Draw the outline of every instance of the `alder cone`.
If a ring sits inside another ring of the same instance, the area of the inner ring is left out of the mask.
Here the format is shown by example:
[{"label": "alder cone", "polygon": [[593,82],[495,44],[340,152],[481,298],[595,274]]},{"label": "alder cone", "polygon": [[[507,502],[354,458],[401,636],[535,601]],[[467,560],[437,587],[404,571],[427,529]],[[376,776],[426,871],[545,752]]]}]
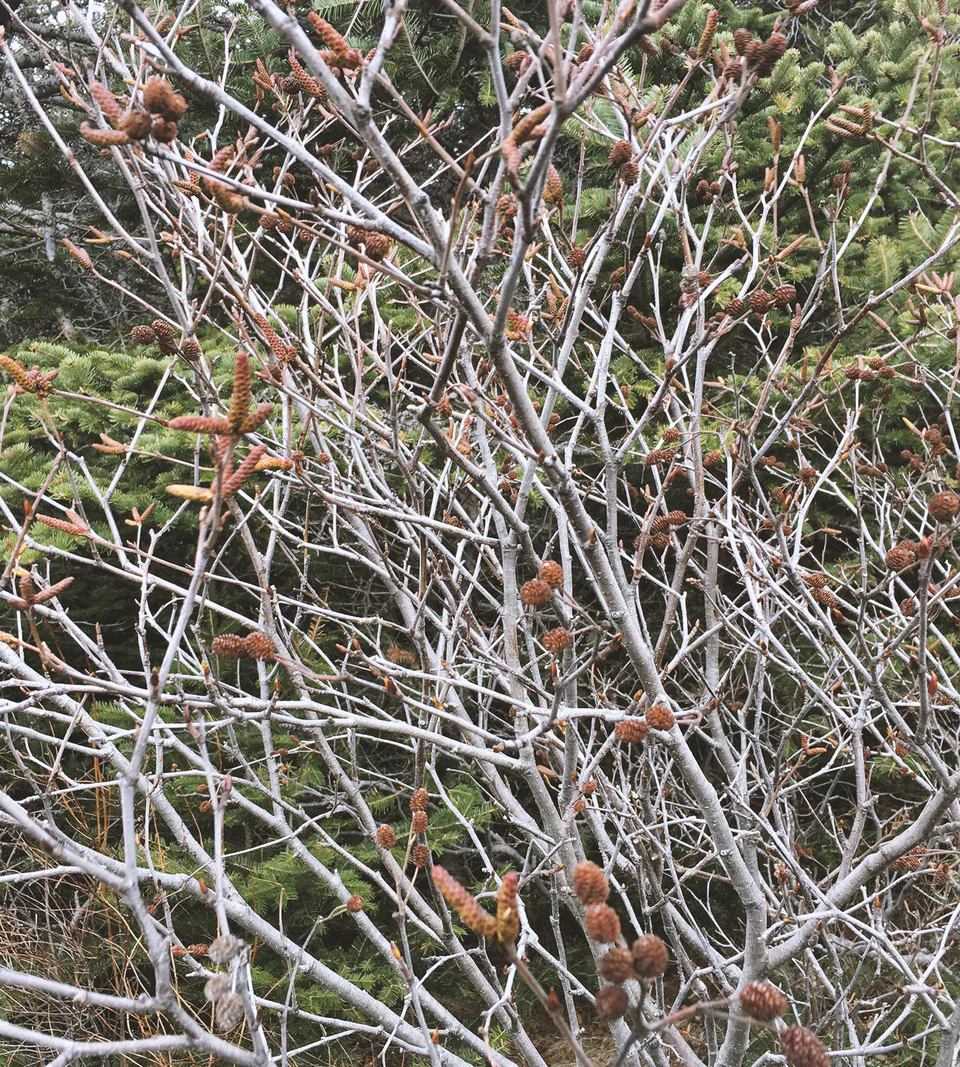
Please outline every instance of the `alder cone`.
[{"label": "alder cone", "polygon": [[605,903],[588,906],[585,916],[585,928],[587,933],[593,940],[604,943],[611,943],[617,941],[620,936],[621,928],[619,919],[615,911]]},{"label": "alder cone", "polygon": [[217,1000],[214,1012],[215,1020],[218,1029],[225,1031],[233,1029],[244,1018],[244,1008],[242,998],[234,992],[229,992],[224,994]]},{"label": "alder cone", "polygon": [[412,854],[412,859],[415,866],[422,869],[430,865],[430,851],[429,846],[420,844],[414,847]]},{"label": "alder cone", "polygon": [[218,635],[212,642],[212,652],[223,659],[239,659],[246,654],[247,646],[245,638],[235,634]]},{"label": "alder cone", "polygon": [[184,97],[174,92],[169,82],[159,76],[153,76],[147,79],[143,89],[143,102],[147,110],[165,120],[174,123],[180,120],[186,111],[187,105]]},{"label": "alder cone", "polygon": [[665,943],[655,935],[645,934],[635,940],[631,948],[633,968],[637,976],[644,978],[653,978],[662,975],[665,971],[669,962],[669,954]]},{"label": "alder cone", "polygon": [[608,161],[611,166],[619,166],[630,161],[632,154],[632,149],[629,141],[620,139],[614,144],[609,154]]},{"label": "alder cone", "polygon": [[545,649],[552,654],[556,655],[570,646],[572,640],[570,632],[565,627],[558,627],[547,632],[543,637],[542,642]]},{"label": "alder cone", "polygon": [[615,738],[623,743],[633,744],[642,742],[647,735],[649,728],[648,722],[644,719],[632,718],[621,720],[615,727]]},{"label": "alder cone", "polygon": [[893,571],[900,571],[910,566],[915,562],[916,556],[915,548],[911,542],[901,542],[886,552],[885,561],[887,568]]},{"label": "alder cone", "polygon": [[634,977],[634,957],[629,949],[621,947],[614,947],[607,952],[602,959],[598,968],[598,974],[609,982],[620,983]]},{"label": "alder cone", "polygon": [[624,185],[631,187],[636,184],[639,177],[639,167],[634,161],[628,161],[621,166],[620,173],[620,178]]},{"label": "alder cone", "polygon": [[732,298],[725,306],[725,313],[732,318],[736,318],[742,315],[745,309],[745,305],[743,300],[738,298]]},{"label": "alder cone", "polygon": [[144,140],[151,132],[151,119],[145,112],[138,109],[124,113],[118,126],[132,140]]},{"label": "alder cone", "polygon": [[563,583],[563,570],[561,565],[553,560],[545,560],[540,566],[538,576],[540,580],[548,585],[553,589],[559,588]]},{"label": "alder cone", "polygon": [[541,579],[534,579],[522,584],[520,591],[520,597],[523,603],[535,607],[548,603],[551,598],[552,591],[551,586]]},{"label": "alder cone", "polygon": [[668,513],[666,519],[670,526],[680,526],[687,522],[688,518],[685,512],[677,510]]},{"label": "alder cone", "polygon": [[365,235],[364,241],[366,252],[369,258],[378,261],[386,257],[392,249],[394,245],[393,240],[386,235],[378,232],[370,232]]},{"label": "alder cone", "polygon": [[209,959],[214,963],[221,965],[227,964],[243,950],[243,943],[240,939],[230,934],[222,934],[209,944],[208,951]]},{"label": "alder cone", "polygon": [[248,635],[246,639],[246,654],[254,659],[262,661],[272,659],[276,654],[275,646],[271,640],[265,635],[256,632]]},{"label": "alder cone", "polygon": [[425,812],[428,804],[428,794],[426,789],[421,787],[413,792],[410,802],[410,808],[412,812]]},{"label": "alder cone", "polygon": [[584,861],[576,866],[573,873],[573,888],[575,894],[583,905],[591,905],[605,903],[609,895],[609,884],[606,876],[601,868],[591,861]]},{"label": "alder cone", "polygon": [[785,1013],[788,1007],[786,998],[773,984],[765,982],[751,982],[743,988],[738,995],[738,999],[744,1012],[752,1018],[763,1021],[771,1021]]},{"label": "alder cone", "polygon": [[142,345],[152,344],[156,339],[156,335],[152,327],[145,325],[137,325],[131,328],[130,335],[132,340],[136,343]]},{"label": "alder cone", "polygon": [[411,827],[415,834],[421,834],[425,833],[428,827],[428,817],[426,811],[415,811],[412,816]]},{"label": "alder cone", "polygon": [[734,46],[738,55],[744,55],[747,47],[753,40],[751,32],[745,28],[739,28],[733,32],[733,40]]},{"label": "alder cone", "polygon": [[900,604],[900,610],[905,617],[910,617],[916,613],[917,607],[917,603],[915,599],[911,597],[907,597],[902,600]]},{"label": "alder cone", "polygon": [[382,824],[377,828],[376,835],[376,841],[379,847],[388,850],[394,847],[396,843],[396,835],[394,829],[390,826],[386,824]]},{"label": "alder cone", "polygon": [[811,594],[814,600],[822,606],[831,609],[837,607],[839,601],[837,597],[831,590],[824,588],[814,588]]},{"label": "alder cone", "polygon": [[931,496],[927,503],[927,510],[934,519],[940,522],[948,522],[955,518],[960,510],[960,496],[950,491],[944,491]]},{"label": "alder cone", "polygon": [[663,705],[654,705],[646,711],[645,715],[646,723],[650,728],[663,731],[669,731],[674,725],[676,720],[674,715],[670,708]]},{"label": "alder cone", "polygon": [[217,1002],[225,995],[231,992],[231,987],[232,983],[229,975],[225,973],[219,973],[214,975],[205,983],[204,990],[204,995],[207,1000],[213,1003]]},{"label": "alder cone", "polygon": [[818,1037],[809,1029],[794,1025],[779,1031],[780,1049],[790,1067],[829,1067],[830,1057],[825,1047]]},{"label": "alder cone", "polygon": [[567,261],[569,266],[574,269],[580,269],[585,265],[587,257],[586,251],[580,247],[573,247],[567,255]]},{"label": "alder cone", "polygon": [[792,304],[796,300],[797,292],[795,287],[791,283],[777,287],[774,291],[773,296],[774,303],[779,307],[781,307]]},{"label": "alder cone", "polygon": [[352,894],[347,900],[345,904],[346,909],[350,914],[355,914],[363,910],[365,905],[365,899],[361,896],[357,894]]},{"label": "alder cone", "polygon": [[151,324],[160,353],[166,355],[173,354],[177,349],[175,329],[167,322],[161,319],[157,319]]},{"label": "alder cone", "polygon": [[762,289],[758,289],[751,294],[749,303],[750,309],[753,313],[761,314],[770,309],[773,305],[773,299],[769,293]]},{"label": "alder cone", "polygon": [[595,999],[595,1006],[598,1017],[605,1020],[611,1020],[620,1018],[626,1014],[629,1008],[628,998],[622,988],[616,985],[608,985],[600,990]]}]

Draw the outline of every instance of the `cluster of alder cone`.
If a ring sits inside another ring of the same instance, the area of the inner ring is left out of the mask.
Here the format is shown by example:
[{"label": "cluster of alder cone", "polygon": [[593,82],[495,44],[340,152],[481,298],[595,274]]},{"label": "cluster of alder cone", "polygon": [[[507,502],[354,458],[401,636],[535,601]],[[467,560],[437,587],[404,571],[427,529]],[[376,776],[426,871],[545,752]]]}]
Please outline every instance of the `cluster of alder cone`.
[{"label": "cluster of alder cone", "polygon": [[[604,871],[590,860],[574,867],[572,882],[575,895],[585,908],[584,924],[588,936],[598,943],[611,945],[600,961],[598,973],[605,983],[594,998],[598,1017],[610,1021],[626,1017],[636,1037],[655,1031],[700,1011],[715,1012],[736,1005],[742,1017],[776,1032],[781,1052],[790,1067],[829,1067],[829,1053],[815,1033],[800,1025],[777,1027],[776,1022],[789,1008],[785,996],[769,981],[747,982],[735,997],[694,1005],[657,1020],[649,1020],[643,1011],[645,996],[651,983],[665,974],[670,962],[667,945],[655,934],[643,934],[628,945],[622,935],[620,922],[615,910],[606,903],[611,889]],[[432,879],[445,899],[468,928],[483,937],[508,946],[508,955],[518,962],[513,947],[520,930],[518,903],[519,878],[515,872],[506,873],[497,894],[497,910],[494,916],[484,909],[472,894],[440,865],[432,868]],[[639,981],[641,996],[632,1006],[625,983]]]},{"label": "cluster of alder cone", "polygon": [[[599,943],[612,945],[601,959],[598,974],[606,983],[597,994],[595,1004],[598,1015],[607,1021],[627,1016],[636,1034],[654,1030],[706,1006],[695,1005],[653,1024],[642,1013],[643,997],[632,1007],[623,983],[639,979],[643,993],[648,984],[665,973],[669,964],[669,953],[663,941],[654,934],[642,934],[628,947],[622,935],[619,917],[607,903],[610,890],[608,881],[602,869],[590,860],[576,866],[573,876],[574,893],[585,908],[585,928],[588,936]],[[711,1002],[708,1009],[715,1010],[736,1003],[742,1013],[752,1021],[772,1027],[788,1008],[785,996],[768,981],[755,981],[746,984],[732,1000]],[[829,1057],[826,1048],[816,1035],[807,1028],[796,1025],[777,1029],[780,1049],[790,1067],[828,1067]]]}]

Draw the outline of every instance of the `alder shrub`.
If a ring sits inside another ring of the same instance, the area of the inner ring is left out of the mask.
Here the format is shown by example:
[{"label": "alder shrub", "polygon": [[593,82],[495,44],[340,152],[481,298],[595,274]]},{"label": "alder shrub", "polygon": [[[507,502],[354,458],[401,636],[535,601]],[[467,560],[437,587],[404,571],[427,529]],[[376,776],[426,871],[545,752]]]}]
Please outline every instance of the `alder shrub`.
[{"label": "alder shrub", "polygon": [[93,222],[61,231],[61,267],[140,309],[129,336],[26,342],[0,356],[8,387],[0,420],[2,816],[4,851],[0,1037],[7,1055],[59,1064],[96,1057],[147,1063],[328,1063],[699,1065],[954,1064],[960,1031],[957,937],[958,740],[956,391],[958,380],[957,16],[936,3],[883,3],[839,23],[809,0],[777,10],[666,2],[394,3],[287,9],[268,1],[135,5],[11,11],[0,49],[36,141],[62,153]]}]

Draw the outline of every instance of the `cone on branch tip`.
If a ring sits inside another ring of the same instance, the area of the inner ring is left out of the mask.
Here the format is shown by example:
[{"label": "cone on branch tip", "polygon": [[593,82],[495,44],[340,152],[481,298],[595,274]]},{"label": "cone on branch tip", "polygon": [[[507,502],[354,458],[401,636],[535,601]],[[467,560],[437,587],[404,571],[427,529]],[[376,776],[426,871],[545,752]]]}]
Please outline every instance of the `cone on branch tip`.
[{"label": "cone on branch tip", "polygon": [[634,966],[634,959],[630,949],[618,946],[608,950],[601,960],[597,972],[601,977],[610,982],[618,984],[635,977]]},{"label": "cone on branch tip", "polygon": [[549,559],[540,564],[538,578],[553,589],[559,588],[563,583],[563,570],[561,565],[555,561]]},{"label": "cone on branch tip", "polygon": [[927,503],[927,509],[930,515],[938,522],[951,522],[960,511],[960,496],[951,491],[943,491],[930,497]]},{"label": "cone on branch tip", "polygon": [[541,579],[533,579],[523,584],[520,589],[520,598],[524,604],[534,607],[539,607],[549,602],[552,594],[552,587]]},{"label": "cone on branch tip", "polygon": [[826,1048],[817,1036],[809,1029],[795,1025],[783,1029],[778,1032],[781,1053],[786,1057],[788,1067],[829,1067],[830,1058]]},{"label": "cone on branch tip", "polygon": [[671,730],[675,723],[675,717],[671,709],[663,705],[654,705],[646,711],[645,716],[646,722],[649,727],[656,730],[665,731]]},{"label": "cone on branch tip", "polygon": [[782,992],[769,982],[764,981],[750,982],[737,994],[737,998],[744,1013],[755,1019],[762,1021],[771,1021],[784,1015],[788,1006],[787,1001]]},{"label": "cone on branch tip", "polygon": [[657,935],[645,934],[636,939],[631,948],[633,963],[633,968],[637,976],[643,978],[657,978],[665,972],[669,962],[669,954],[665,944]]},{"label": "cone on branch tip", "polygon": [[565,627],[558,627],[547,632],[543,637],[542,642],[545,649],[551,654],[556,655],[563,651],[570,646],[572,639],[570,632]]},{"label": "cone on branch tip", "polygon": [[613,1020],[623,1017],[629,1009],[629,1002],[626,994],[619,985],[608,985],[600,990],[595,999],[595,1007],[598,1017],[604,1020]]},{"label": "cone on branch tip", "polygon": [[615,737],[618,741],[629,744],[637,744],[642,742],[648,734],[649,726],[645,719],[633,718],[628,718],[617,723],[615,729]]},{"label": "cone on branch tip", "polygon": [[615,911],[608,904],[591,904],[586,910],[584,926],[587,933],[593,940],[603,943],[609,943],[616,942],[620,936],[621,928],[619,919]]},{"label": "cone on branch tip", "polygon": [[591,861],[583,861],[574,868],[573,875],[573,890],[580,902],[585,905],[605,903],[610,893],[609,883],[605,874],[599,866]]}]

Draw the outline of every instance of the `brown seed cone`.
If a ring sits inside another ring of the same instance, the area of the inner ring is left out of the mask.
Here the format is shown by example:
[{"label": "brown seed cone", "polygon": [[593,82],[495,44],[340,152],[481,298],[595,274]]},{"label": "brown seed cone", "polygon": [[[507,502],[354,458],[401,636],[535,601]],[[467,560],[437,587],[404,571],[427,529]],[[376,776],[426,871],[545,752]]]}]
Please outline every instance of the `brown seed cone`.
[{"label": "brown seed cone", "polygon": [[497,933],[497,920],[480,906],[472,895],[441,866],[434,866],[431,873],[434,883],[447,902],[457,913],[468,928],[484,937],[493,938]]},{"label": "brown seed cone", "polygon": [[758,314],[762,314],[768,310],[773,306],[773,299],[769,293],[762,289],[757,289],[750,295],[749,306],[751,311]]},{"label": "brown seed cone", "polygon": [[550,601],[552,592],[551,586],[541,579],[533,579],[523,584],[520,589],[520,598],[523,603],[535,607],[542,606]]},{"label": "brown seed cone", "polygon": [[150,131],[151,136],[157,141],[162,144],[170,144],[178,137],[178,127],[176,123],[162,118],[157,118],[153,120]]},{"label": "brown seed cone", "polygon": [[655,935],[645,934],[636,939],[631,948],[633,963],[633,968],[637,976],[643,978],[653,978],[662,975],[665,971],[669,962],[669,954],[665,943]]},{"label": "brown seed cone", "polygon": [[365,235],[364,241],[366,253],[370,259],[377,261],[384,259],[394,247],[394,241],[386,235],[376,232],[370,232]]},{"label": "brown seed cone", "polygon": [[156,339],[156,335],[154,331],[150,326],[144,325],[137,325],[131,328],[130,337],[136,343],[142,345],[152,344]]},{"label": "brown seed cone", "polygon": [[595,1008],[599,1018],[605,1020],[612,1020],[623,1017],[629,1009],[629,1001],[623,989],[616,985],[608,985],[600,990],[595,999]]},{"label": "brown seed cone", "polygon": [[221,965],[229,963],[235,956],[239,955],[244,946],[242,940],[228,933],[217,937],[208,947],[208,956],[212,962]]},{"label": "brown seed cone", "polygon": [[410,800],[410,806],[411,812],[425,812],[428,804],[428,794],[426,789],[421,787],[414,791]]},{"label": "brown seed cone", "polygon": [[419,868],[424,869],[430,865],[430,850],[428,846],[423,844],[417,844],[412,851],[412,859],[415,866]]},{"label": "brown seed cone", "polygon": [[497,937],[499,941],[512,943],[516,941],[519,935],[520,927],[518,905],[518,895],[519,877],[516,872],[511,871],[504,875],[497,897]]},{"label": "brown seed cone", "polygon": [[36,587],[31,576],[27,574],[23,574],[19,581],[19,588],[20,596],[24,603],[29,607],[35,603],[36,599]]},{"label": "brown seed cone", "polygon": [[193,363],[199,362],[203,354],[202,347],[196,339],[191,337],[185,339],[181,342],[180,349],[182,355],[189,361]]},{"label": "brown seed cone", "polygon": [[780,1030],[778,1034],[781,1052],[785,1057],[789,1067],[829,1067],[830,1058],[826,1048],[817,1036],[808,1029],[797,1025]]},{"label": "brown seed cone", "polygon": [[742,315],[745,309],[744,301],[738,298],[732,298],[725,306],[724,310],[727,315],[733,318],[736,318]]},{"label": "brown seed cone", "polygon": [[394,847],[396,843],[396,835],[394,829],[390,826],[386,824],[381,824],[377,829],[375,837],[377,845],[381,848],[388,850]]},{"label": "brown seed cone", "polygon": [[599,866],[591,861],[584,861],[575,867],[573,873],[573,888],[575,894],[582,904],[589,905],[605,903],[609,895],[609,884],[605,874]]},{"label": "brown seed cone", "polygon": [[555,166],[550,165],[547,178],[544,186],[543,199],[546,204],[562,207],[563,203],[563,187],[561,177]]},{"label": "brown seed cone", "polygon": [[778,61],[786,52],[788,43],[787,39],[782,33],[774,32],[762,45],[757,58],[757,73],[759,77],[767,77],[772,73]]},{"label": "brown seed cone", "polygon": [[714,466],[722,462],[725,454],[720,450],[715,450],[708,453],[704,456],[704,465],[708,467]]},{"label": "brown seed cone", "polygon": [[594,55],[594,48],[592,45],[585,43],[580,48],[577,55],[577,63],[585,63]]},{"label": "brown seed cone", "polygon": [[542,562],[540,566],[538,576],[540,580],[548,585],[553,589],[561,587],[563,583],[563,570],[561,565],[555,561],[549,559]]},{"label": "brown seed cone", "polygon": [[680,430],[673,427],[671,427],[664,430],[661,436],[662,442],[668,444],[675,443],[681,440],[682,435]]},{"label": "brown seed cone", "polygon": [[960,496],[951,491],[943,491],[929,498],[927,505],[928,512],[934,519],[940,522],[948,522],[954,519],[960,511]]},{"label": "brown seed cone", "polygon": [[542,643],[545,649],[552,654],[556,655],[570,646],[572,639],[570,632],[565,627],[559,627],[549,631],[543,636]]},{"label": "brown seed cone", "polygon": [[579,269],[583,267],[587,258],[587,253],[582,247],[573,247],[567,255],[567,261],[570,267],[574,269]]},{"label": "brown seed cone", "polygon": [[215,1020],[217,1028],[222,1031],[227,1031],[232,1029],[241,1022],[244,1017],[244,1008],[242,999],[236,992],[226,992],[217,1000],[214,1012]]},{"label": "brown seed cone", "polygon": [[916,613],[917,607],[917,603],[915,599],[911,597],[907,597],[902,600],[899,606],[902,614],[907,617],[911,617]]},{"label": "brown seed cone", "polygon": [[630,161],[632,154],[632,149],[629,141],[625,140],[618,140],[611,149],[608,157],[608,161],[611,166],[619,166]]},{"label": "brown seed cone", "polygon": [[187,106],[185,99],[174,91],[169,83],[164,78],[153,76],[146,80],[143,89],[143,102],[147,110],[170,122],[177,122],[184,116]]},{"label": "brown seed cone", "polygon": [[742,27],[734,31],[733,36],[733,40],[734,46],[738,55],[744,55],[747,47],[753,39],[751,32],[747,29]]},{"label": "brown seed cone", "polygon": [[[214,975],[205,983],[204,990],[204,996],[209,1002],[216,1003],[223,996],[231,991],[231,979],[229,975],[225,973],[219,973]],[[201,946],[205,952],[207,946]]]},{"label": "brown seed cone", "polygon": [[168,426],[173,429],[194,433],[201,433],[217,435],[224,434],[229,431],[229,425],[227,421],[219,418],[196,416],[180,416],[169,421]]},{"label": "brown seed cone", "polygon": [[638,164],[632,161],[628,161],[621,166],[619,175],[621,182],[628,187],[635,185],[639,177],[639,169]]},{"label": "brown seed cone", "polygon": [[264,634],[257,632],[252,632],[245,638],[246,654],[255,659],[260,661],[273,659],[276,654],[276,649],[272,641]]},{"label": "brown seed cone", "polygon": [[670,526],[678,526],[682,525],[688,521],[688,517],[684,511],[676,510],[668,513],[666,518]]},{"label": "brown seed cone", "polygon": [[744,1013],[755,1019],[763,1021],[771,1021],[783,1015],[786,1011],[788,1006],[786,998],[775,986],[767,981],[748,983],[738,994],[738,999]]},{"label": "brown seed cone", "polygon": [[426,811],[416,811],[412,813],[411,828],[414,834],[422,834],[426,832],[429,820]]},{"label": "brown seed cone", "polygon": [[609,982],[620,983],[634,977],[634,959],[629,949],[621,947],[614,947],[607,952],[601,960],[597,973]]},{"label": "brown seed cone", "polygon": [[655,449],[645,455],[643,460],[646,465],[654,466],[671,463],[677,454],[677,449]]},{"label": "brown seed cone", "polygon": [[585,928],[588,936],[598,942],[607,943],[616,942],[620,936],[621,928],[619,919],[615,911],[606,904],[593,904],[586,909],[585,922]]},{"label": "brown seed cone", "polygon": [[820,605],[829,609],[836,607],[839,602],[837,597],[831,590],[824,588],[814,588],[811,594],[814,600]]},{"label": "brown seed cone", "polygon": [[245,655],[247,651],[246,639],[237,634],[226,634],[215,637],[212,644],[212,650],[215,655],[225,659],[239,659]]},{"label": "brown seed cone", "polygon": [[157,319],[152,323],[152,327],[160,353],[164,355],[174,354],[177,350],[176,333],[173,326],[169,323],[161,319]]},{"label": "brown seed cone", "polygon": [[277,88],[286,95],[291,96],[297,96],[303,92],[303,88],[296,76],[291,74],[291,75],[277,78],[275,83]]},{"label": "brown seed cone", "polygon": [[822,589],[826,587],[827,578],[824,574],[817,572],[812,572],[802,576],[803,581],[810,589]]},{"label": "brown seed cone", "polygon": [[631,718],[619,721],[615,728],[615,738],[624,743],[641,743],[646,737],[650,726],[645,719]]},{"label": "brown seed cone", "polygon": [[118,128],[125,132],[131,140],[144,140],[151,132],[151,119],[143,110],[135,109],[124,113],[120,120]]},{"label": "brown seed cone", "polygon": [[915,562],[916,556],[915,548],[911,542],[904,541],[889,549],[885,556],[885,563],[888,569],[894,571],[900,571],[910,566]]},{"label": "brown seed cone", "polygon": [[657,730],[666,731],[672,729],[675,723],[675,717],[671,709],[664,705],[653,705],[646,711],[645,716],[646,722],[649,727]]},{"label": "brown seed cone", "polygon": [[363,910],[365,905],[365,900],[361,895],[353,894],[346,900],[345,907],[349,913],[355,914]]},{"label": "brown seed cone", "polygon": [[773,296],[774,303],[779,307],[783,307],[792,304],[796,299],[797,294],[795,286],[791,284],[778,286],[774,291]]}]

